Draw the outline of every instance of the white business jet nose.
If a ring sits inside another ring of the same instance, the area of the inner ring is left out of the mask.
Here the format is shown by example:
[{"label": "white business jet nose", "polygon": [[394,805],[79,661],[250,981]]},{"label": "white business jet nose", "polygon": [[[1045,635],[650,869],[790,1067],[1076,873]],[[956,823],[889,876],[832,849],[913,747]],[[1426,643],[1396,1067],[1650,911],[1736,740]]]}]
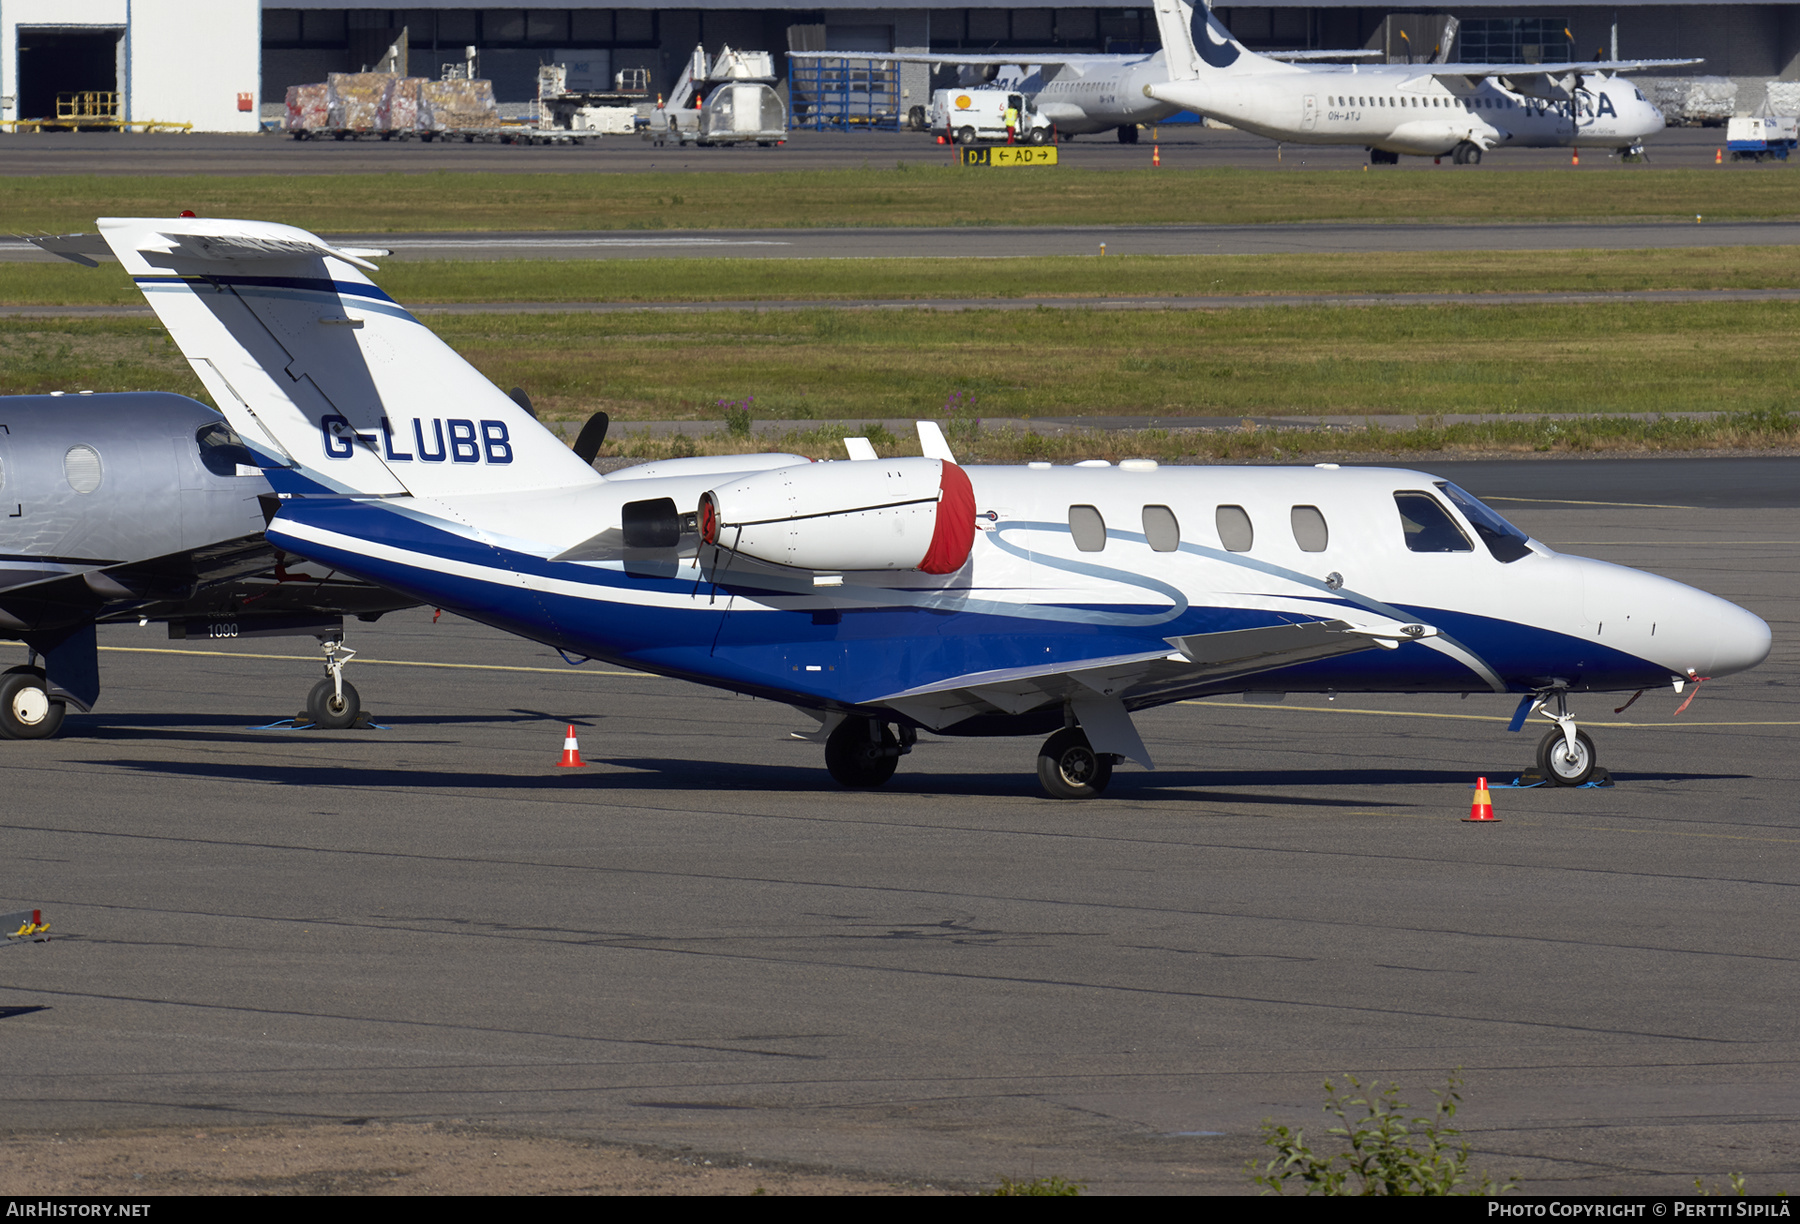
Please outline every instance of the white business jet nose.
[{"label": "white business jet nose", "polygon": [[1761,618],[1746,610],[1725,600],[1715,598],[1718,627],[1715,650],[1710,672],[1699,672],[1706,675],[1718,676],[1747,670],[1763,662],[1771,652],[1772,638],[1770,628]]},{"label": "white business jet nose", "polygon": [[1584,633],[1601,643],[1665,667],[1672,676],[1720,676],[1752,668],[1768,656],[1771,645],[1770,629],[1761,618],[1726,600],[1668,578],[1592,559],[1568,558],[1576,562],[1581,576]]}]

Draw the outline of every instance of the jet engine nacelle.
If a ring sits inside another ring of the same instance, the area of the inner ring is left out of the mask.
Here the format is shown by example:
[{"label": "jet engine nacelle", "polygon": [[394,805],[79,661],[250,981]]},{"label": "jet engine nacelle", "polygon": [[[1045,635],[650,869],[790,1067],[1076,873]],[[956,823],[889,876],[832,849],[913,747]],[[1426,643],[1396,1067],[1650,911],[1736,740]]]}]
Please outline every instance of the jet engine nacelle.
[{"label": "jet engine nacelle", "polygon": [[699,530],[704,542],[768,563],[817,571],[870,570],[917,570],[934,574],[954,573],[967,561],[975,532],[974,496],[968,476],[956,464],[926,457],[812,464],[766,471],[703,493],[699,505]]}]

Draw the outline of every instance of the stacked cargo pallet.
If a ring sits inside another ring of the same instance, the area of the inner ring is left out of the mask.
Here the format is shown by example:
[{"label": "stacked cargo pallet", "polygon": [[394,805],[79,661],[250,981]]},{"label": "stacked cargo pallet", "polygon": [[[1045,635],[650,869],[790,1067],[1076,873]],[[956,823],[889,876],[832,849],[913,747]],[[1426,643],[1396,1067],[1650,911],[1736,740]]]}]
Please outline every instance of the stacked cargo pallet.
[{"label": "stacked cargo pallet", "polygon": [[383,139],[417,137],[428,139],[459,135],[472,138],[497,132],[501,123],[490,80],[438,81],[380,73],[333,73],[324,83],[293,86],[287,90],[287,130],[298,139],[332,137],[339,140],[374,134]]}]

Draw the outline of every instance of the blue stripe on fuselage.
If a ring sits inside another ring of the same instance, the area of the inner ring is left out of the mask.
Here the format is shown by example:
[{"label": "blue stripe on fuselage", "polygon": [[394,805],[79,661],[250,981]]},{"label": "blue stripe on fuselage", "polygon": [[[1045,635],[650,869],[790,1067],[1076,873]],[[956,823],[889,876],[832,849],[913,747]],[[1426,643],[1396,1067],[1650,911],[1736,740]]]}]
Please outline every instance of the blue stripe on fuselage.
[{"label": "blue stripe on fuselage", "polygon": [[[990,670],[1067,664],[1158,649],[1170,637],[1253,628],[1311,618],[1243,608],[1191,606],[1168,620],[1141,615],[1153,609],[1104,605],[1093,622],[1066,604],[1067,620],[1000,611],[914,606],[898,591],[893,606],[845,607],[826,593],[744,589],[685,578],[645,577],[584,563],[553,562],[446,530],[401,507],[335,497],[288,501],[268,531],[276,545],[522,636],[583,655],[807,705],[858,704],[881,695]],[[1629,688],[1663,681],[1666,669],[1597,643],[1503,620],[1428,608],[1406,608],[1403,615],[1444,627],[1490,664],[1515,692],[1529,688],[1548,674],[1568,678],[1579,688]],[[1481,691],[1487,686],[1456,659],[1415,642],[1281,669],[1191,690],[1404,691]],[[412,554],[415,561],[387,561],[289,536],[281,530],[286,522],[299,522]],[[590,593],[534,592],[502,577],[506,572],[551,578],[588,588]],[[501,571],[493,579],[444,573],[438,560]],[[734,597],[777,600],[774,610],[733,611]],[[685,600],[685,606],[648,606],[633,599],[637,592]],[[881,598],[881,588],[850,587],[838,598]]]}]

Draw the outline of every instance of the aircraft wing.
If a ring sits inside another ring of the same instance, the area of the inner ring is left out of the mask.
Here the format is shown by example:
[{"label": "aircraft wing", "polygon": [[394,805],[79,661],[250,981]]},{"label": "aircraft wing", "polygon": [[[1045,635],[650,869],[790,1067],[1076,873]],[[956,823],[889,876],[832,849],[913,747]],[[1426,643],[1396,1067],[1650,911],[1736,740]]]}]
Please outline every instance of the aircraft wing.
[{"label": "aircraft wing", "polygon": [[1258,52],[1266,59],[1289,62],[1333,61],[1381,58],[1384,52],[1373,49],[1344,49],[1342,50],[1303,50]]},{"label": "aircraft wing", "polygon": [[1509,63],[1443,63],[1421,64],[1422,75],[1492,78],[1564,77],[1574,73],[1585,74],[1600,72],[1615,74],[1704,63],[1704,59],[1684,58],[1680,59],[1640,59],[1531,64]]},{"label": "aircraft wing", "polygon": [[1088,53],[1025,52],[984,54],[897,52],[807,51],[788,51],[789,59],[841,59],[888,63],[921,63],[935,66],[1051,66],[1100,64],[1115,66],[1127,60],[1149,59],[1155,52],[1128,55]]},{"label": "aircraft wing", "polygon": [[970,673],[858,703],[890,707],[937,731],[980,713],[1022,714],[1054,702],[1070,701],[1078,705],[1112,701],[1123,715],[1124,702],[1240,678],[1319,659],[1382,648],[1393,649],[1401,643],[1436,636],[1434,628],[1379,619],[1364,625],[1341,620],[1314,621],[1168,638],[1167,649],[1028,667]]}]

